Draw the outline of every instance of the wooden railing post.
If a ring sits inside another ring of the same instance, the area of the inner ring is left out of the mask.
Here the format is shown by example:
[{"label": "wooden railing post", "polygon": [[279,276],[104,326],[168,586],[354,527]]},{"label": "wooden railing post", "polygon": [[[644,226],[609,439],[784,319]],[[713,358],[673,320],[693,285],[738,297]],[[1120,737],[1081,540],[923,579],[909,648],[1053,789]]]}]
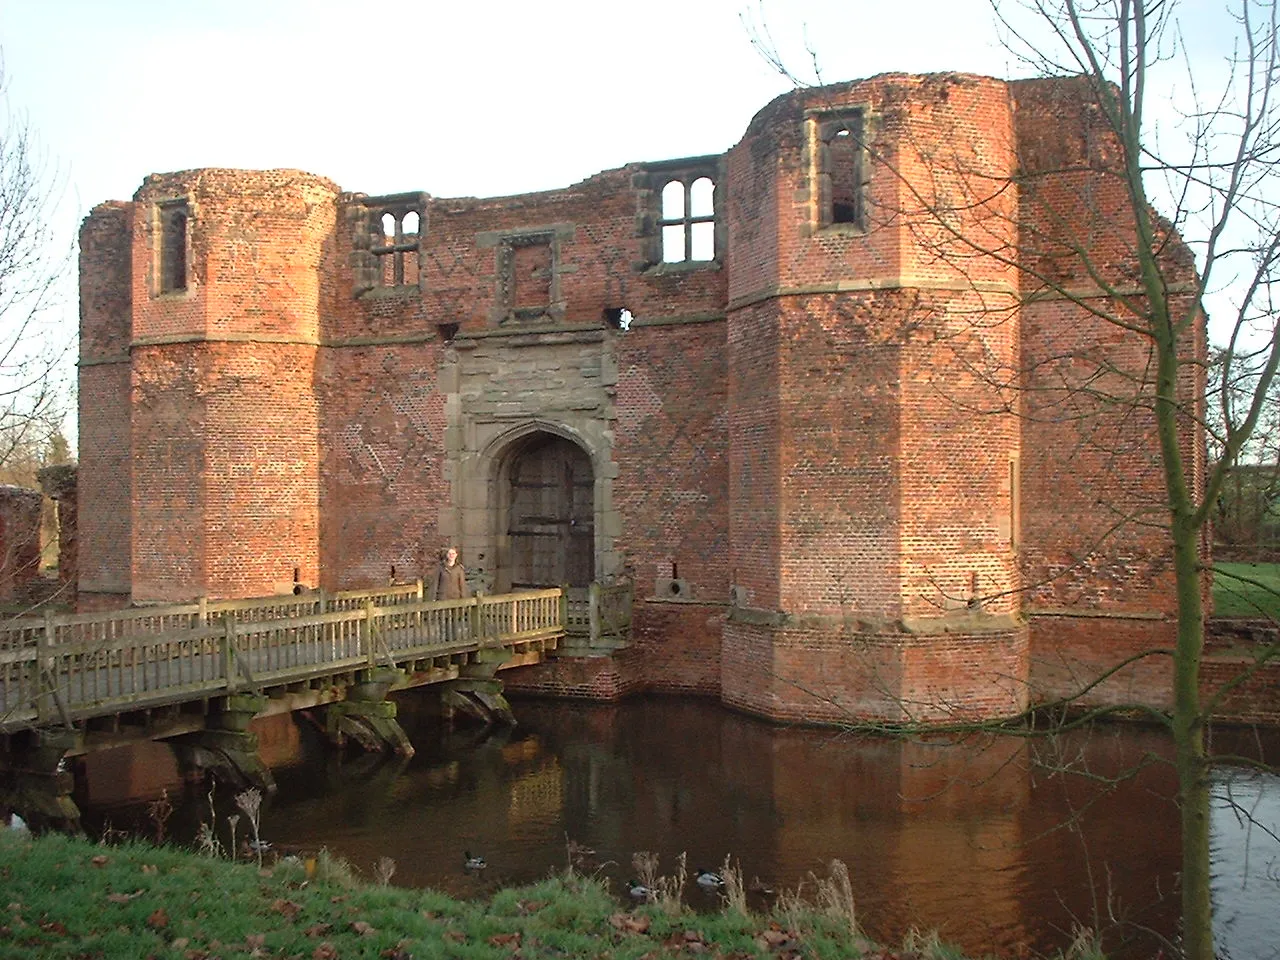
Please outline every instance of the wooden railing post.
[{"label": "wooden railing post", "polygon": [[376,667],[376,656],[375,647],[373,602],[371,598],[366,597],[364,603],[364,637],[367,651],[368,664],[371,669]]},{"label": "wooden railing post", "polygon": [[476,642],[481,642],[483,638],[482,623],[480,612],[480,604],[481,596],[478,594],[472,598],[471,608],[468,611],[468,625],[469,633],[468,640]]},{"label": "wooden railing post", "polygon": [[234,663],[235,655],[235,642],[236,626],[233,614],[229,611],[223,614],[223,624],[224,630],[221,645],[221,664],[228,693],[234,693],[238,687],[238,678]]},{"label": "wooden railing post", "polygon": [[566,584],[560,587],[560,594],[558,599],[559,617],[559,623],[558,625],[561,630],[567,630],[568,618],[568,592]]},{"label": "wooden railing post", "polygon": [[45,608],[43,627],[38,639],[35,682],[37,695],[35,704],[38,721],[43,724],[51,721],[53,717],[53,686],[55,682],[53,649],[56,629],[51,609]]},{"label": "wooden railing post", "polygon": [[208,625],[208,598],[203,595],[197,599],[198,607],[198,621],[201,626]]},{"label": "wooden railing post", "polygon": [[589,643],[594,644],[600,639],[601,631],[601,586],[598,581],[592,581],[588,589]]}]

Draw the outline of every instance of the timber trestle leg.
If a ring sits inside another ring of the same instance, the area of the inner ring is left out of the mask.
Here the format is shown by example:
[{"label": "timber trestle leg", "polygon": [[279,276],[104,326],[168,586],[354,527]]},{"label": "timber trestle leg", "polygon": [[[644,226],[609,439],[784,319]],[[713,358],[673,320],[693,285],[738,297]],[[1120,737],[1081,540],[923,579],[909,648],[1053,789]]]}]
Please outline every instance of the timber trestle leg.
[{"label": "timber trestle leg", "polygon": [[173,741],[184,776],[202,778],[207,772],[238,789],[255,787],[270,795],[277,789],[272,773],[258,756],[258,738],[249,728],[249,722],[267,705],[267,696],[256,693],[239,693],[226,696],[216,703],[207,720],[205,729]]},{"label": "timber trestle leg", "polygon": [[502,681],[495,678],[498,668],[513,657],[512,651],[504,647],[485,647],[475,652],[471,661],[460,668],[458,679],[444,683],[441,693],[441,702],[445,717],[451,720],[459,713],[485,723],[498,723],[513,727],[517,723],[514,713],[504,695]]},{"label": "timber trestle leg", "polygon": [[0,803],[35,828],[81,832],[80,812],[73,799],[74,776],[64,761],[68,752],[82,750],[84,734],[74,729],[40,729],[31,732],[30,737],[23,742],[12,744],[0,757]]},{"label": "timber trestle leg", "polygon": [[400,756],[411,757],[415,751],[408,737],[397,721],[397,705],[385,698],[389,689],[404,678],[403,670],[387,667],[378,667],[361,671],[356,683],[347,688],[345,700],[328,704],[325,708],[325,731],[331,742],[341,748],[351,740],[367,752],[391,751]]}]

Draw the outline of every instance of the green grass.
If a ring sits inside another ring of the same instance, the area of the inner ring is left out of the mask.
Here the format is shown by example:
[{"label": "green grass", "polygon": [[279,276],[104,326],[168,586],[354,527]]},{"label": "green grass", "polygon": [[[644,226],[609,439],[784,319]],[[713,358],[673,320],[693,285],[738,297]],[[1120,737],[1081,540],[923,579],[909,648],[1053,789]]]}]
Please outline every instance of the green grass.
[{"label": "green grass", "polygon": [[457,958],[463,960],[608,957],[614,960],[703,956],[738,960],[824,958],[950,960],[960,955],[934,943],[922,951],[918,940],[897,951],[876,948],[850,930],[849,917],[794,905],[774,919],[728,909],[715,915],[650,907],[628,910],[612,896],[604,883],[572,873],[534,885],[500,891],[487,902],[458,901],[434,891],[308,880],[303,865],[279,862],[266,869],[135,841],[109,847],[55,833],[37,838],[0,829],[0,958],[182,958],[200,960],[260,957],[329,960],[357,958]]},{"label": "green grass", "polygon": [[[1268,563],[1221,563],[1214,563],[1215,572],[1213,584],[1214,615],[1225,617],[1269,617],[1280,621],[1280,564]],[[1257,583],[1244,582],[1236,577],[1242,577]]]}]

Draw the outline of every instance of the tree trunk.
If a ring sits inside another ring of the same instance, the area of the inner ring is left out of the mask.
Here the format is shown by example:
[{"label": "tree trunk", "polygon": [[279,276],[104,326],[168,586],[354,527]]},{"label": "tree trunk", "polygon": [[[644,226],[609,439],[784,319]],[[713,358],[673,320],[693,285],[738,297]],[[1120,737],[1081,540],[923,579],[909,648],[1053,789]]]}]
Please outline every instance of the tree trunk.
[{"label": "tree trunk", "polygon": [[1184,960],[1215,960],[1212,921],[1209,821],[1210,793],[1209,770],[1206,762],[1205,733],[1199,695],[1199,678],[1204,639],[1199,562],[1195,529],[1174,521],[1174,555],[1179,605],[1174,685],[1173,737],[1178,778],[1182,852],[1181,892]]}]

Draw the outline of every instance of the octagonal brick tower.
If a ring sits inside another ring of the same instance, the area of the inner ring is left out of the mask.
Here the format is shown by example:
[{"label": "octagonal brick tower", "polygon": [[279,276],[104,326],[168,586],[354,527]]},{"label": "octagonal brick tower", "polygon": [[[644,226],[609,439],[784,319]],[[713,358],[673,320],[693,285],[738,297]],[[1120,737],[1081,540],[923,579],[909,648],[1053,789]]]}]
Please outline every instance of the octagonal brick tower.
[{"label": "octagonal brick tower", "polygon": [[149,177],[133,199],[130,229],[132,322],[130,360],[132,484],[131,497],[132,593],[134,601],[178,601],[200,594],[227,597],[286,591],[295,579],[312,584],[318,580],[318,419],[314,377],[325,260],[334,230],[337,188],[327,180],[294,170],[244,171],[205,169]]},{"label": "octagonal brick tower", "polygon": [[996,258],[972,256],[973,247],[1005,248],[1016,240],[1016,199],[1006,189],[1014,162],[1013,119],[1006,83],[976,76],[889,76],[784,95],[761,111],[728,157],[730,500],[734,603],[723,634],[723,697],[729,703],[776,718],[920,720],[1013,713],[1026,703],[1027,630],[1017,615],[1016,512],[1019,430],[1005,387],[1018,358],[1017,276]]}]

